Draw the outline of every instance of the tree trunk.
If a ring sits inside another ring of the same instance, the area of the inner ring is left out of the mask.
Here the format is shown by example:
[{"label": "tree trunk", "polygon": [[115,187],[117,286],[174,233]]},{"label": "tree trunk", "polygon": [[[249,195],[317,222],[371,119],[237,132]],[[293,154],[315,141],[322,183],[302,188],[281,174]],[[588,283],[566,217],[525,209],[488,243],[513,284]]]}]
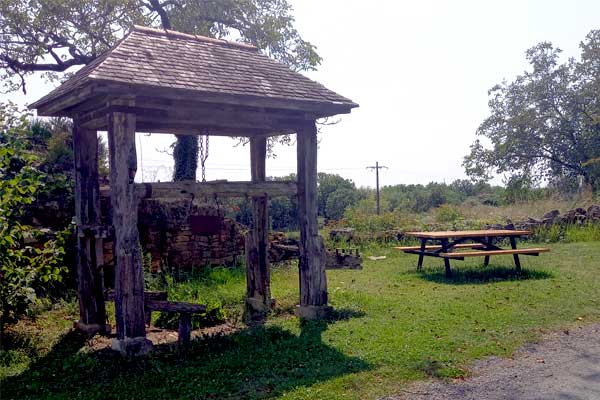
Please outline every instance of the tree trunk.
[{"label": "tree trunk", "polygon": [[174,173],[173,177],[174,181],[179,181],[190,180],[195,181],[197,171],[199,147],[198,143],[199,137],[190,135],[176,135],[176,141],[173,152],[174,164]]}]

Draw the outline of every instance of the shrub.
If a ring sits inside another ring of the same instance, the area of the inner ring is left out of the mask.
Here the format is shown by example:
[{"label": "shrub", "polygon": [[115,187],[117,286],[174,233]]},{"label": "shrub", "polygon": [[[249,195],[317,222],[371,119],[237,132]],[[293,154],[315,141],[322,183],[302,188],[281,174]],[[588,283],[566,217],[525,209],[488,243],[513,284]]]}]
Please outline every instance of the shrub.
[{"label": "shrub", "polygon": [[444,204],[436,209],[436,221],[439,223],[454,223],[464,218],[462,214],[459,209],[455,206],[448,204]]},{"label": "shrub", "polygon": [[32,306],[40,302],[40,298],[46,295],[55,283],[60,282],[66,269],[62,265],[64,253],[64,244],[66,233],[55,240],[48,241],[40,248],[26,245],[27,240],[37,234],[33,228],[21,222],[24,207],[35,200],[35,196],[42,186],[43,174],[34,167],[35,156],[27,151],[24,136],[27,125],[26,115],[18,115],[14,106],[0,105],[0,285],[0,335],[3,331],[6,323],[30,311]]}]

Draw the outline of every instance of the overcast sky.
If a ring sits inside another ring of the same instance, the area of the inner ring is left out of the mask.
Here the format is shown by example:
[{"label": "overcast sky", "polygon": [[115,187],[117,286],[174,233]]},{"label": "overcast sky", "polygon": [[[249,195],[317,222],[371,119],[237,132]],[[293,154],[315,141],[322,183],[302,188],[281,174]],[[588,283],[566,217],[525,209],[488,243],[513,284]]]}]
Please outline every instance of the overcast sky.
[{"label": "overcast sky", "polygon": [[[381,172],[381,185],[453,181],[465,177],[461,163],[475,137],[476,128],[487,115],[487,90],[504,79],[511,80],[526,69],[525,50],[542,41],[549,41],[564,50],[564,57],[579,56],[579,44],[590,30],[600,28],[600,0],[548,0],[446,1],[420,0],[416,1],[290,0],[293,5],[297,28],[304,38],[316,45],[324,61],[317,72],[308,73],[309,77],[358,103],[360,107],[341,117],[340,124],[324,127],[320,140],[318,163],[320,171],[336,173],[351,179],[359,186],[374,186],[374,173],[364,169],[378,161],[390,169]],[[235,147],[231,138],[210,138],[210,152],[207,162],[207,179],[249,180],[249,147]],[[167,148],[173,141],[173,136],[154,134],[149,137],[139,133],[138,154],[142,156],[136,180],[167,180],[172,170],[172,157],[156,150]],[[267,160],[267,174],[273,177],[295,172],[295,147],[277,147],[277,158]],[[20,93],[3,96],[21,104],[30,103],[50,91],[53,86],[35,78],[29,81],[27,96]]]}]

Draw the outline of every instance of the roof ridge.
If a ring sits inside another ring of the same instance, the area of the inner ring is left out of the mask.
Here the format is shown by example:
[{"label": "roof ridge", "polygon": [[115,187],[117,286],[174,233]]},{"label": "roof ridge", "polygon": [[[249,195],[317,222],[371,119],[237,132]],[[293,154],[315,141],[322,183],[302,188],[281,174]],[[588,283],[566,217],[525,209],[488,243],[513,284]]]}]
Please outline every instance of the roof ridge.
[{"label": "roof ridge", "polygon": [[135,31],[164,36],[169,36],[192,40],[196,40],[201,42],[217,44],[249,50],[258,51],[257,47],[249,44],[230,41],[229,40],[213,38],[199,35],[185,33],[173,30],[165,29],[159,29],[138,25],[133,25],[133,31]]}]

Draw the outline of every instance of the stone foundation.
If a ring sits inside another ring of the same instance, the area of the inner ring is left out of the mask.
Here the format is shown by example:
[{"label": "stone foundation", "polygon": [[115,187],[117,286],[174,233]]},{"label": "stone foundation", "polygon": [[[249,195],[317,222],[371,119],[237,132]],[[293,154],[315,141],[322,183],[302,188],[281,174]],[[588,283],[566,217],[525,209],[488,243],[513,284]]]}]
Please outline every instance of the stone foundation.
[{"label": "stone foundation", "polygon": [[[140,234],[140,241],[145,254],[150,254],[152,271],[169,270],[188,271],[196,267],[201,267],[209,265],[233,265],[244,257],[244,232],[242,226],[230,219],[222,217],[222,211],[216,207],[196,201],[176,199],[146,199],[141,201],[138,211],[138,227]],[[104,241],[104,259],[106,264],[112,264],[112,242]],[[106,203],[102,214],[110,222],[109,207]],[[207,221],[209,227],[208,231],[202,227],[202,221]]]}]

